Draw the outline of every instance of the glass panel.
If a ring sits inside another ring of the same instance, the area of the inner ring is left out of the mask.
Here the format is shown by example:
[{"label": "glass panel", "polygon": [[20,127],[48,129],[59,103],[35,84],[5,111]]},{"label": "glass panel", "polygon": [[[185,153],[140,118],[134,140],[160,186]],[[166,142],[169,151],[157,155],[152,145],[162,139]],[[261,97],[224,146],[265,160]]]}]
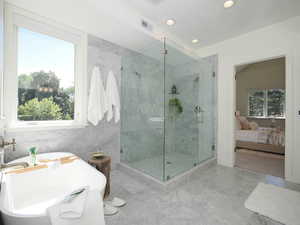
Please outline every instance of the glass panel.
[{"label": "glass panel", "polygon": [[165,180],[168,180],[177,175],[189,170],[203,161],[213,156],[212,148],[214,141],[213,136],[214,130],[214,126],[213,122],[214,118],[213,106],[214,94],[214,82],[212,66],[209,62],[197,60],[179,51],[173,47],[167,46],[168,53],[165,60],[166,66],[166,82],[165,93],[166,97],[165,108],[165,170]]},{"label": "glass panel", "polygon": [[216,57],[209,57],[199,62],[201,69],[201,73],[199,77],[199,98],[198,100],[199,104],[199,108],[200,109],[196,110],[199,132],[199,163],[200,163],[214,157],[215,141],[215,135],[216,127],[215,129],[216,114],[215,110],[216,102],[215,90],[216,86],[216,75],[215,71],[216,67]]},{"label": "glass panel", "polygon": [[151,47],[147,48],[142,54],[132,51],[122,58],[122,63],[121,100],[122,104],[121,111],[121,160],[128,165],[160,180],[163,180],[163,149],[164,143],[163,94],[163,56],[162,52],[163,46],[160,41],[156,41],[150,44]]},{"label": "glass panel", "polygon": [[74,120],[74,61],[75,49],[74,44],[45,35],[30,31],[20,27],[18,30],[18,113],[18,119],[22,121],[62,120]]},{"label": "glass panel", "polygon": [[192,65],[196,61],[188,56],[169,46],[167,46],[168,53],[166,56],[166,83],[165,92],[166,98],[165,107],[166,117],[165,125],[166,123],[165,138],[166,146],[165,153],[165,180],[168,180],[175,176],[192,168],[198,164],[198,128],[194,111],[198,100],[199,85],[195,80],[199,72],[199,68],[193,68]]},{"label": "glass panel", "polygon": [[266,115],[264,115],[265,101],[265,91],[263,90],[251,90],[249,91],[248,102],[248,115],[251,116],[258,117],[262,117]]},{"label": "glass panel", "polygon": [[273,117],[284,117],[285,113],[285,91],[282,89],[269,89],[268,92],[267,96],[268,96],[267,106],[268,112],[268,116]]}]

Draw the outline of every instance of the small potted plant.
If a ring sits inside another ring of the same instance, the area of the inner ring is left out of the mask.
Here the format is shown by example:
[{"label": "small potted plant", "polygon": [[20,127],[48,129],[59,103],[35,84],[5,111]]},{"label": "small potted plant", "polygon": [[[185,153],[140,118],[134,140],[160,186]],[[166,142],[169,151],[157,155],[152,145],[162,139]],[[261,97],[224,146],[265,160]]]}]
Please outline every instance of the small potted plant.
[{"label": "small potted plant", "polygon": [[37,165],[36,161],[37,149],[36,147],[32,147],[28,150],[29,152],[29,157],[30,155],[32,165],[35,166]]}]

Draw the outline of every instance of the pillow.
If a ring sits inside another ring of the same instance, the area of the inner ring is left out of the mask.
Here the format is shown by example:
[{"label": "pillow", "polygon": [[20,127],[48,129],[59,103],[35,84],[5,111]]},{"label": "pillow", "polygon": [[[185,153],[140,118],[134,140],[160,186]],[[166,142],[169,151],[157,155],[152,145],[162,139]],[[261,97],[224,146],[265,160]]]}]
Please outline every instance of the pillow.
[{"label": "pillow", "polygon": [[237,117],[235,122],[236,124],[236,130],[241,130],[242,129],[240,121]]},{"label": "pillow", "polygon": [[248,121],[243,121],[242,120],[241,125],[242,130],[251,130],[251,128]]},{"label": "pillow", "polygon": [[251,128],[248,121],[245,117],[240,116],[239,118],[241,126],[241,129],[244,130],[251,130]]},{"label": "pillow", "polygon": [[250,122],[249,125],[251,130],[257,130],[258,128],[258,124],[255,122]]}]

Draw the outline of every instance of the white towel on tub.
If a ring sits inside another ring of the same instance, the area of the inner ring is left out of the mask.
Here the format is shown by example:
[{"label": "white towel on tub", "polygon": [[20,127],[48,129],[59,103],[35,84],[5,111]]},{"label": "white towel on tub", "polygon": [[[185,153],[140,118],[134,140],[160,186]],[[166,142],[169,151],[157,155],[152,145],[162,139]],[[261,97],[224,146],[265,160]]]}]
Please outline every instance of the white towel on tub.
[{"label": "white towel on tub", "polygon": [[[84,187],[77,190],[76,190],[66,197],[66,198],[60,205],[60,217],[66,219],[71,219],[80,218],[82,215],[85,205],[89,189],[89,187]],[[72,195],[77,192],[80,192],[78,191],[83,191],[80,193],[72,199]]]},{"label": "white towel on tub", "polygon": [[103,207],[103,202],[101,194],[99,190],[92,190],[94,191],[89,191],[87,194],[86,200],[82,213],[81,217],[77,218],[68,218],[70,219],[61,218],[60,214],[61,212],[61,203],[51,207],[48,210],[48,214],[50,218],[51,222],[52,225],[105,225]]}]

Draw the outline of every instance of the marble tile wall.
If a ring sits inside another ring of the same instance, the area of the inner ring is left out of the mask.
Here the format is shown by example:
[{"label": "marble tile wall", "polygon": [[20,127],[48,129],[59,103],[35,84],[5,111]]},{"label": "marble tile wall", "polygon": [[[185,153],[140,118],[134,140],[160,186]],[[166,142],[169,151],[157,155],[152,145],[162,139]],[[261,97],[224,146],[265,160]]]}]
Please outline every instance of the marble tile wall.
[{"label": "marble tile wall", "polygon": [[[172,146],[172,141],[175,148],[169,147],[167,151],[169,154],[173,151],[190,155],[199,159],[200,162],[211,157],[212,155],[211,147],[215,141],[215,115],[216,111],[215,92],[215,80],[212,76],[213,71],[216,71],[216,57],[212,56],[201,60],[194,60],[190,59],[186,64],[174,66],[172,76],[168,79],[167,86],[167,97],[170,98],[173,96],[168,95],[169,90],[174,83],[178,89],[179,95],[174,96],[179,99],[183,108],[183,112],[177,116],[175,122],[170,120],[167,121],[168,133],[171,135],[166,135],[167,142],[167,146]],[[196,106],[200,106],[205,111],[203,114],[203,123],[200,123],[197,119],[194,109]],[[171,137],[172,129],[174,138]]]},{"label": "marble tile wall", "polygon": [[128,163],[144,159],[153,157],[157,155],[161,155],[163,150],[163,121],[155,121],[155,118],[163,118],[163,64],[159,61],[152,58],[141,55],[132,55],[129,57],[124,57],[122,63],[123,67],[122,78],[122,142],[122,159]]}]

